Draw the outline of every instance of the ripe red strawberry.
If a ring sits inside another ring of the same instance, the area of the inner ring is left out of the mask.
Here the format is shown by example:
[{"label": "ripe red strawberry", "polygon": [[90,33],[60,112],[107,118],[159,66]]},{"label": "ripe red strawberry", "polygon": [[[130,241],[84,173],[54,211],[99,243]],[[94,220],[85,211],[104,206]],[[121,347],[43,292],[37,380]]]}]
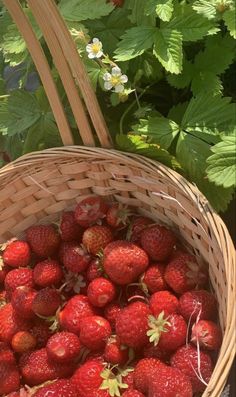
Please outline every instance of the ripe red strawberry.
[{"label": "ripe red strawberry", "polygon": [[154,346],[154,344],[153,343],[149,343],[149,344],[145,346],[143,350],[143,354],[144,358],[155,358],[162,361],[163,362],[168,363],[170,358],[170,352],[168,352],[160,348],[159,345]]},{"label": "ripe red strawberry", "polygon": [[159,291],[154,293],[151,297],[150,302],[150,308],[154,316],[158,316],[162,311],[164,311],[166,315],[178,312],[179,308],[179,302],[177,298],[171,293],[168,291]]},{"label": "ripe red strawberry", "polygon": [[77,223],[75,219],[75,215],[73,211],[67,211],[69,212],[64,212],[62,215],[60,224],[61,238],[64,241],[76,241],[81,242],[83,232],[83,228]]},{"label": "ripe red strawberry", "polygon": [[153,261],[165,261],[171,254],[173,250],[174,246],[176,242],[176,237],[172,231],[163,226],[159,225],[155,225],[146,228],[142,231],[141,236],[141,245],[142,247]]},{"label": "ripe red strawberry", "polygon": [[28,331],[18,331],[13,337],[11,343],[12,347],[14,351],[21,354],[29,351],[34,349],[36,346],[37,342],[35,337]]},{"label": "ripe red strawberry", "polygon": [[26,234],[27,240],[29,243],[33,252],[40,257],[46,258],[51,256],[55,254],[59,248],[60,242],[60,237],[58,233],[53,225],[35,225],[27,229]]},{"label": "ripe red strawberry", "polygon": [[52,383],[44,386],[37,390],[33,395],[33,397],[44,397],[48,396],[53,397],[78,397],[77,391],[76,390],[71,381],[67,379],[59,379]]},{"label": "ripe red strawberry", "polygon": [[134,372],[134,387],[139,391],[145,394],[145,396],[148,392],[150,381],[154,374],[158,373],[158,372],[160,368],[164,364],[160,361],[154,358],[144,358],[139,361],[135,367]]},{"label": "ripe red strawberry", "polygon": [[168,287],[166,283],[164,278],[165,266],[162,264],[156,263],[149,267],[144,274],[142,278],[142,284],[143,282],[146,286],[149,292],[152,293],[159,291],[166,290]]},{"label": "ripe red strawberry", "polygon": [[65,254],[70,247],[78,246],[78,242],[74,241],[72,241],[66,242],[62,241],[59,246],[58,254],[58,258],[60,263],[63,263],[63,259]]},{"label": "ripe red strawberry", "polygon": [[0,340],[10,343],[12,338],[16,332],[29,329],[30,325],[28,321],[25,319],[17,315],[15,311],[13,309],[11,303],[9,303],[4,306],[0,308]]},{"label": "ripe red strawberry", "polygon": [[122,395],[124,397],[145,397],[144,394],[138,391],[133,389],[134,390],[129,390],[124,392]]},{"label": "ripe red strawberry", "polygon": [[104,263],[103,263],[105,271],[112,281],[118,284],[123,285],[128,284],[134,282],[139,275],[145,271],[149,263],[147,255],[143,250],[131,242],[120,240],[109,243],[104,250]]},{"label": "ripe red strawberry", "polygon": [[30,248],[28,243],[24,241],[16,240],[18,241],[13,241],[9,243],[4,251],[2,256],[4,264],[8,265],[8,266],[16,268],[19,267],[23,267],[27,266],[30,262],[31,256]]},{"label": "ripe red strawberry", "polygon": [[199,343],[200,346],[205,349],[210,350],[217,350],[220,348],[222,340],[222,333],[220,328],[218,325],[211,321],[204,320],[200,320],[199,322],[194,324],[193,329],[192,327],[191,341],[195,344]]},{"label": "ripe red strawberry", "polygon": [[166,366],[163,365],[158,371],[156,376],[151,379],[149,387],[149,395],[153,397],[175,397],[179,396],[184,397],[192,397],[193,393],[191,384],[187,376],[185,376],[182,372],[177,369]]},{"label": "ripe red strawberry", "polygon": [[205,285],[207,281],[207,275],[206,270],[201,268],[197,262],[195,257],[187,253],[183,253],[183,254],[176,257],[169,262],[166,268],[164,276],[167,283],[177,294],[182,294],[187,291],[198,287],[198,288]]},{"label": "ripe red strawberry", "polygon": [[106,390],[100,390],[102,389],[94,391],[93,391],[91,395],[91,397],[110,397],[110,393]]},{"label": "ripe red strawberry", "polygon": [[95,310],[89,302],[87,296],[81,295],[76,295],[69,300],[63,309],[59,314],[59,321],[62,329],[79,335],[80,331],[81,322],[82,318],[91,316],[96,315]]},{"label": "ripe red strawberry", "polygon": [[98,278],[97,278],[90,283],[88,287],[87,294],[89,300],[92,305],[98,307],[103,307],[107,304],[114,300],[116,294],[116,290],[114,284],[110,281],[102,277]]},{"label": "ripe red strawberry", "polygon": [[46,346],[46,344],[48,340],[51,335],[51,333],[48,325],[40,319],[37,319],[34,324],[32,328],[30,330],[31,334],[35,337],[37,343],[36,345],[39,349]]},{"label": "ripe red strawberry", "polygon": [[97,351],[102,350],[105,346],[107,340],[111,334],[111,328],[109,322],[105,318],[98,316],[92,316],[90,317],[86,317],[81,320],[80,329],[80,339],[81,343],[89,349],[93,351]]},{"label": "ripe red strawberry", "polygon": [[79,203],[76,207],[75,212],[75,218],[77,223],[83,227],[87,228],[88,227],[96,223],[100,220],[104,218],[106,214],[108,209],[108,205],[104,202],[102,198],[97,196],[92,196],[86,198]]},{"label": "ripe red strawberry", "polygon": [[104,364],[98,360],[93,359],[88,361],[77,369],[73,375],[71,379],[72,383],[75,387],[79,396],[82,397],[86,397],[90,396],[94,392],[98,390],[101,385],[102,381],[101,373],[104,368]]},{"label": "ripe red strawberry", "polygon": [[118,314],[116,322],[116,334],[120,339],[121,343],[133,348],[140,348],[148,343],[147,330],[148,332],[148,317],[151,313],[148,306],[142,302],[133,302],[126,307]]},{"label": "ripe red strawberry", "polygon": [[141,236],[142,230],[143,230],[149,225],[153,223],[151,219],[146,217],[138,216],[140,217],[136,217],[133,219],[128,231],[127,238],[127,239],[136,244],[139,245],[141,244],[141,240],[140,242]]},{"label": "ripe red strawberry", "polygon": [[100,262],[99,258],[95,258],[90,262],[86,273],[86,277],[88,281],[91,281],[102,276],[103,272],[101,261]]},{"label": "ripe red strawberry", "polygon": [[49,259],[44,260],[44,261],[37,263],[33,270],[33,277],[34,281],[38,286],[43,287],[58,286],[60,283],[63,277],[63,272],[59,263],[55,260]]},{"label": "ripe red strawberry", "polygon": [[182,316],[187,320],[191,320],[192,322],[196,321],[198,317],[202,320],[212,320],[216,317],[217,311],[217,303],[216,299],[213,294],[205,290],[201,290],[197,291],[196,290],[187,292],[180,297],[179,304],[179,311]]},{"label": "ripe red strawberry", "polygon": [[36,295],[33,301],[32,305],[32,309],[35,314],[43,316],[51,316],[55,314],[61,303],[61,299],[60,295],[56,289],[51,289],[53,288],[46,287],[46,288],[39,290]]},{"label": "ripe red strawberry", "polygon": [[95,225],[86,229],[84,233],[82,238],[82,242],[85,247],[88,251],[90,253],[94,255],[98,254],[99,251],[103,249],[113,240],[113,236],[111,230],[106,226],[99,225]]},{"label": "ripe red strawberry", "polygon": [[26,319],[31,319],[35,317],[35,313],[33,311],[32,307],[33,301],[37,293],[37,291],[33,289],[26,286],[21,286],[16,289],[13,293],[11,299],[11,303],[16,313]]},{"label": "ripe red strawberry", "polygon": [[115,229],[119,229],[125,227],[129,222],[129,218],[130,212],[127,207],[120,203],[115,203],[111,205],[111,206],[108,210],[106,216],[106,221],[108,225]]},{"label": "ripe red strawberry", "polygon": [[52,380],[56,378],[62,378],[70,376],[73,373],[74,367],[71,363],[70,365],[66,364],[57,363],[49,359],[46,349],[42,347],[42,349],[34,351],[30,353],[26,353],[21,356],[19,363],[22,376],[24,380],[27,384],[31,386],[38,385],[47,381]]},{"label": "ripe red strawberry", "polygon": [[213,370],[212,363],[210,356],[206,352],[200,351],[199,354],[195,347],[188,345],[189,346],[184,346],[178,349],[172,357],[171,360],[171,365],[176,368],[177,368],[189,378],[192,384],[193,393],[202,392],[205,390],[206,386],[199,378],[203,379],[205,383],[208,383],[210,379]]},{"label": "ripe red strawberry", "polygon": [[115,330],[116,321],[117,317],[121,310],[121,308],[119,304],[115,302],[113,302],[109,304],[105,307],[104,314],[104,316],[109,322],[113,330],[114,328]]},{"label": "ripe red strawberry", "polygon": [[82,246],[81,246],[76,243],[77,244],[70,245],[66,251],[65,249],[62,259],[63,265],[69,270],[74,273],[78,273],[82,272],[86,270],[91,260],[91,256],[84,250]]},{"label": "ripe red strawberry", "polygon": [[8,297],[11,298],[12,294],[15,290],[17,288],[21,286],[25,286],[30,288],[34,288],[33,273],[32,269],[26,268],[18,268],[20,269],[15,269],[8,272],[6,276],[4,284]]},{"label": "ripe red strawberry", "polygon": [[124,365],[128,360],[128,350],[125,346],[121,345],[119,338],[116,336],[111,336],[107,341],[104,352],[104,358],[106,362],[113,364]]},{"label": "ripe red strawberry", "polygon": [[18,390],[20,387],[20,375],[16,365],[15,359],[13,353],[10,349],[5,343],[1,342],[0,343],[0,395],[4,395]]},{"label": "ripe red strawberry", "polygon": [[51,336],[48,341],[46,347],[48,355],[51,359],[57,362],[69,362],[79,356],[81,345],[78,336],[72,333],[63,331],[65,332],[59,332]]},{"label": "ripe red strawberry", "polygon": [[128,386],[128,388],[126,388],[126,391],[134,390],[134,368],[129,368],[129,370],[125,376],[122,376],[122,382]]},{"label": "ripe red strawberry", "polygon": [[150,329],[147,334],[150,338],[149,340],[155,344],[153,345],[158,345],[162,350],[167,351],[175,351],[186,342],[187,326],[185,321],[182,316],[175,314],[170,315],[167,317],[164,316],[164,311],[157,317],[149,316],[149,325]]}]

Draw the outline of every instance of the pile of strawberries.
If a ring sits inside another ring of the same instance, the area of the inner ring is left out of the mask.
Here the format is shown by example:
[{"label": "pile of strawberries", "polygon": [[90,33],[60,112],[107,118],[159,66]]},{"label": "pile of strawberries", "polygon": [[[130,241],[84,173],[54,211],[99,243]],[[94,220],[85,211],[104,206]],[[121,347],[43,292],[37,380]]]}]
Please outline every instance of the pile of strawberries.
[{"label": "pile of strawberries", "polygon": [[222,337],[217,323],[217,302],[213,294],[208,291],[208,273],[206,268],[199,265],[195,257],[187,252],[171,230],[135,213],[127,207],[117,203],[108,203],[99,197],[91,196],[78,203],[74,211],[63,212],[59,224],[35,225],[26,230],[25,239],[20,240],[14,239],[1,246],[0,279],[0,384],[0,396],[17,397],[107,397],[111,396],[136,397],[188,397],[201,395],[210,379]]}]

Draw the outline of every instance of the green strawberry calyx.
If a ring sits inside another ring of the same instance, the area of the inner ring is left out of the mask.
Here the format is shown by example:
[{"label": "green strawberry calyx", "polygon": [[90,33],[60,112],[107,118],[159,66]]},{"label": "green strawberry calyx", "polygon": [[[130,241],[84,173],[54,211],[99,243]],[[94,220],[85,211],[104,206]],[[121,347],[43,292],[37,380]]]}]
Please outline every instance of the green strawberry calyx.
[{"label": "green strawberry calyx", "polygon": [[[134,370],[128,368],[124,370],[120,370],[117,366],[114,366],[110,368],[108,367],[103,370],[100,375],[102,377],[103,381],[100,387],[101,390],[108,390],[109,394],[112,397],[116,397],[114,396],[120,397],[122,392],[121,389],[127,389],[128,385],[125,383],[123,383],[122,377],[126,376],[130,372]],[[113,370],[115,369],[116,371]]]},{"label": "green strawberry calyx", "polygon": [[165,318],[164,317],[165,314],[163,310],[158,316],[159,317],[155,317],[151,315],[148,318],[148,324],[150,328],[147,332],[147,336],[149,337],[149,341],[155,345],[153,346],[157,346],[159,342],[162,333],[164,332],[168,332],[168,328],[165,327],[167,326],[171,326],[170,321],[169,323],[168,318],[169,317]]}]

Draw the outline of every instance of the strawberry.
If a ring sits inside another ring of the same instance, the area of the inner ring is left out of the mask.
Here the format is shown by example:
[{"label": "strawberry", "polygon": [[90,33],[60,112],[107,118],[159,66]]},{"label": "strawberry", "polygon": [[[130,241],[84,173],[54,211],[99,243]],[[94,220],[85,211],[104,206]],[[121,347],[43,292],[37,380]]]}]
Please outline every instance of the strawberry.
[{"label": "strawberry", "polygon": [[110,363],[114,365],[114,364],[123,365],[128,361],[128,349],[124,346],[122,346],[118,337],[116,336],[111,336],[107,341],[104,352],[104,357],[105,361]]},{"label": "strawberry", "polygon": [[120,339],[121,343],[133,348],[140,348],[148,343],[147,330],[148,332],[148,316],[151,314],[148,306],[142,302],[133,302],[123,309],[120,312],[117,317],[116,324],[116,334]]},{"label": "strawberry", "polygon": [[130,242],[121,240],[117,240],[108,244],[104,250],[104,256],[103,263],[105,271],[112,281],[118,284],[123,285],[128,284],[134,282],[139,275],[144,272],[147,267],[149,262],[147,255],[141,248]]},{"label": "strawberry", "polygon": [[49,259],[44,260],[44,261],[37,263],[33,270],[33,277],[34,281],[38,286],[43,287],[58,286],[60,283],[63,277],[63,272],[59,263],[55,260]]},{"label": "strawberry", "polygon": [[122,379],[123,383],[127,385],[126,391],[134,390],[134,368],[130,368],[125,375],[126,376],[122,376]]},{"label": "strawberry", "polygon": [[77,369],[71,378],[72,384],[76,388],[77,392],[80,397],[86,397],[91,396],[93,392],[97,391],[101,385],[102,381],[101,373],[104,369],[104,365],[98,360],[93,359],[88,361]]},{"label": "strawberry", "polygon": [[90,397],[110,397],[110,393],[106,390],[100,390],[102,389],[94,391],[93,391]]},{"label": "strawberry", "polygon": [[61,219],[60,225],[61,239],[64,241],[76,241],[81,242],[83,232],[83,228],[77,223],[75,219],[75,215],[73,211],[69,211],[67,212],[63,212]]},{"label": "strawberry", "polygon": [[103,249],[113,240],[113,236],[111,230],[106,226],[96,225],[86,229],[84,233],[82,238],[82,242],[85,247],[88,251],[90,253],[94,255],[98,254],[99,251]]},{"label": "strawberry", "polygon": [[179,396],[184,397],[192,397],[193,393],[191,384],[187,376],[185,376],[182,372],[177,369],[166,366],[163,365],[157,372],[156,376],[151,379],[149,387],[149,395],[152,397],[175,397]]},{"label": "strawberry", "polygon": [[179,304],[179,311],[182,316],[187,320],[191,320],[193,322],[198,319],[205,320],[212,320],[216,317],[217,311],[217,302],[215,297],[209,292],[205,290],[201,290],[197,291],[196,290],[187,292],[180,297]]},{"label": "strawberry", "polygon": [[103,270],[99,258],[95,258],[90,262],[86,273],[86,277],[88,281],[91,281],[102,276],[103,272]]},{"label": "strawberry", "polygon": [[58,254],[58,258],[60,263],[63,263],[63,260],[64,256],[69,248],[76,246],[78,246],[78,242],[74,241],[69,241],[68,243],[68,241],[66,242],[62,241],[59,246]]},{"label": "strawberry", "polygon": [[[189,378],[192,384],[193,392],[195,393],[204,391],[206,387],[205,383],[207,383],[209,382],[213,370],[211,358],[207,353],[202,351],[198,352],[196,348],[192,346],[188,345],[189,346],[183,346],[178,349],[174,354],[171,359],[171,365],[176,368],[177,368]],[[205,382],[204,384],[201,379]]]},{"label": "strawberry", "polygon": [[150,381],[152,377],[155,373],[158,373],[159,369],[163,364],[158,360],[154,358],[144,358],[139,361],[135,367],[134,372],[134,387],[139,391],[145,394],[148,392]]},{"label": "strawberry", "polygon": [[30,333],[35,337],[36,341],[36,345],[39,349],[46,346],[46,344],[51,334],[50,330],[47,324],[45,323],[40,319],[38,319],[34,324],[32,328],[30,329]]},{"label": "strawberry", "polygon": [[34,349],[37,343],[36,338],[28,331],[18,331],[13,337],[11,343],[12,347],[14,351],[21,354]]},{"label": "strawberry", "polygon": [[30,326],[29,322],[25,319],[17,315],[12,306],[10,302],[4,306],[0,308],[0,340],[10,343],[13,336],[19,331],[28,330]]},{"label": "strawberry", "polygon": [[195,257],[187,253],[183,253],[183,254],[176,257],[169,262],[166,268],[164,276],[167,283],[176,293],[181,294],[187,291],[198,287],[198,288],[205,285],[207,281],[207,275],[205,270],[201,268],[197,262]]},{"label": "strawberry", "polygon": [[115,330],[116,321],[117,317],[121,310],[121,308],[119,304],[115,302],[113,302],[109,304],[105,307],[104,314],[104,316],[109,322],[113,330],[114,328]]},{"label": "strawberry", "polygon": [[147,269],[142,278],[142,283],[144,283],[149,292],[152,293],[159,291],[166,290],[168,287],[165,281],[164,277],[165,267],[163,264],[155,263]]},{"label": "strawberry", "polygon": [[98,307],[103,307],[107,304],[114,300],[116,294],[116,290],[114,284],[110,281],[102,277],[98,278],[97,278],[90,283],[88,287],[87,294],[89,300],[92,305]]},{"label": "strawberry", "polygon": [[35,314],[43,316],[51,316],[55,314],[61,303],[61,299],[60,295],[56,289],[52,289],[52,288],[47,287],[37,292],[36,296],[34,298],[32,305],[32,309]]},{"label": "strawberry", "polygon": [[149,325],[150,329],[147,334],[150,338],[150,342],[154,342],[154,345],[158,345],[162,350],[167,351],[174,351],[185,343],[186,339],[187,331],[187,326],[185,321],[182,316],[175,314],[170,315],[166,319],[164,316],[164,312],[161,312],[158,317],[149,316]]},{"label": "strawberry", "polygon": [[75,218],[77,223],[83,227],[87,228],[96,223],[105,217],[108,209],[108,205],[103,201],[103,199],[97,196],[92,196],[86,198],[79,203],[76,207],[75,212]]},{"label": "strawberry", "polygon": [[208,320],[200,320],[199,322],[195,323],[192,329],[191,340],[194,344],[200,343],[198,344],[205,349],[210,350],[217,350],[220,348],[222,340],[222,334],[221,330],[219,326],[213,322]]},{"label": "strawberry", "polygon": [[141,243],[141,236],[142,230],[143,230],[149,225],[153,223],[151,219],[146,217],[138,216],[140,217],[135,217],[132,221],[128,231],[127,238],[129,240],[135,244],[140,245]]},{"label": "strawberry", "polygon": [[4,285],[7,292],[8,297],[11,298],[12,293],[19,287],[21,286],[25,286],[30,288],[34,288],[33,273],[32,269],[26,268],[18,268],[20,269],[16,269],[9,271],[5,279]]},{"label": "strawberry", "polygon": [[133,389],[134,390],[129,390],[124,392],[122,395],[122,397],[145,397],[143,393],[142,393],[137,390]]},{"label": "strawberry", "polygon": [[178,300],[171,292],[167,291],[159,291],[154,293],[151,297],[150,302],[150,308],[154,316],[158,316],[164,310],[166,317],[168,314],[172,314],[178,312],[179,306],[179,302]]},{"label": "strawberry", "polygon": [[153,261],[165,261],[171,254],[173,250],[174,246],[176,242],[176,237],[172,231],[163,226],[159,225],[155,225],[146,228],[142,231],[141,236],[141,245],[142,247]]},{"label": "strawberry", "polygon": [[106,216],[106,221],[108,225],[115,229],[119,229],[125,227],[129,222],[129,218],[130,212],[127,207],[120,203],[115,203],[111,205],[111,206],[108,210]]},{"label": "strawberry", "polygon": [[35,290],[26,286],[21,286],[16,289],[13,293],[11,299],[11,303],[13,308],[18,315],[21,316],[26,319],[30,319],[34,318],[35,314],[33,311],[32,307],[33,301],[37,293]]},{"label": "strawberry", "polygon": [[67,303],[63,309],[59,314],[59,322],[62,329],[79,335],[80,332],[81,320],[85,317],[96,315],[95,310],[89,302],[87,296],[81,295],[76,295],[66,302]]},{"label": "strawberry", "polygon": [[111,334],[111,327],[109,323],[105,318],[98,316],[92,316],[81,319],[80,330],[80,339],[81,343],[89,349],[93,351],[97,351],[102,350],[105,346],[107,340]]},{"label": "strawberry", "polygon": [[26,236],[31,248],[34,253],[40,257],[46,258],[51,256],[55,254],[59,248],[60,242],[60,237],[58,233],[53,225],[36,225],[32,226],[26,230]]},{"label": "strawberry", "polygon": [[24,267],[30,264],[31,255],[30,248],[28,243],[24,241],[16,240],[18,241],[13,241],[9,243],[4,251],[2,256],[4,264],[8,265],[8,266],[16,268],[19,267]]},{"label": "strawberry", "polygon": [[10,349],[5,343],[1,342],[0,343],[0,395],[2,395],[16,391],[20,388],[20,375],[16,365],[15,359],[13,353]]},{"label": "strawberry", "polygon": [[81,346],[78,336],[72,333],[63,331],[65,332],[59,332],[51,336],[48,341],[46,347],[48,355],[53,361],[60,362],[69,362],[79,356]]},{"label": "strawberry", "polygon": [[20,359],[19,364],[23,379],[27,384],[31,386],[38,385],[47,381],[52,380],[56,378],[61,378],[70,376],[73,373],[74,367],[71,363],[70,365],[66,364],[57,363],[49,359],[46,349],[42,347],[42,349],[34,351],[30,353],[26,353],[22,355]]},{"label": "strawberry", "polygon": [[36,391],[37,392],[33,394],[33,397],[44,397],[48,396],[53,397],[78,397],[77,391],[76,390],[71,381],[67,379],[59,379],[54,382],[41,387],[41,388]]},{"label": "strawberry", "polygon": [[161,349],[159,345],[156,345],[156,347],[153,343],[149,343],[149,344],[145,346],[143,350],[143,354],[144,358],[155,358],[164,362],[168,363],[169,361],[170,356],[170,352],[168,352],[164,350]]},{"label": "strawberry", "polygon": [[84,248],[76,243],[77,244],[70,245],[66,251],[65,249],[65,251],[62,258],[63,265],[69,270],[74,273],[79,273],[85,271],[87,268],[91,259],[90,255],[84,250]]}]

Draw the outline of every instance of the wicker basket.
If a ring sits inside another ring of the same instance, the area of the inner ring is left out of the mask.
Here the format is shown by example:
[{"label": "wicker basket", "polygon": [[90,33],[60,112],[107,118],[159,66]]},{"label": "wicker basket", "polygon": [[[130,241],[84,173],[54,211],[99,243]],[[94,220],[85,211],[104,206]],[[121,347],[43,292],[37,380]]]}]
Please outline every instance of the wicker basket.
[{"label": "wicker basket", "polygon": [[[175,172],[160,164],[140,156],[119,152],[111,149],[112,145],[107,128],[94,93],[70,35],[55,5],[53,0],[27,1],[44,35],[65,89],[83,141],[86,147],[73,146],[72,135],[59,96],[43,51],[34,34],[30,24],[17,0],[3,0],[25,39],[39,73],[60,131],[63,143],[66,147],[47,150],[23,156],[0,170],[0,242],[20,234],[28,227],[37,222],[45,222],[58,219],[62,210],[70,208],[87,195],[96,194],[134,206],[141,213],[172,227],[187,246],[200,260],[208,263],[212,287],[218,299],[220,323],[224,334],[223,342],[213,375],[203,396],[219,397],[224,387],[235,354],[235,253],[232,241],[226,228],[220,217],[216,214],[202,194],[196,188]],[[91,125],[92,123],[102,147],[110,149],[92,148],[94,141]]]}]

